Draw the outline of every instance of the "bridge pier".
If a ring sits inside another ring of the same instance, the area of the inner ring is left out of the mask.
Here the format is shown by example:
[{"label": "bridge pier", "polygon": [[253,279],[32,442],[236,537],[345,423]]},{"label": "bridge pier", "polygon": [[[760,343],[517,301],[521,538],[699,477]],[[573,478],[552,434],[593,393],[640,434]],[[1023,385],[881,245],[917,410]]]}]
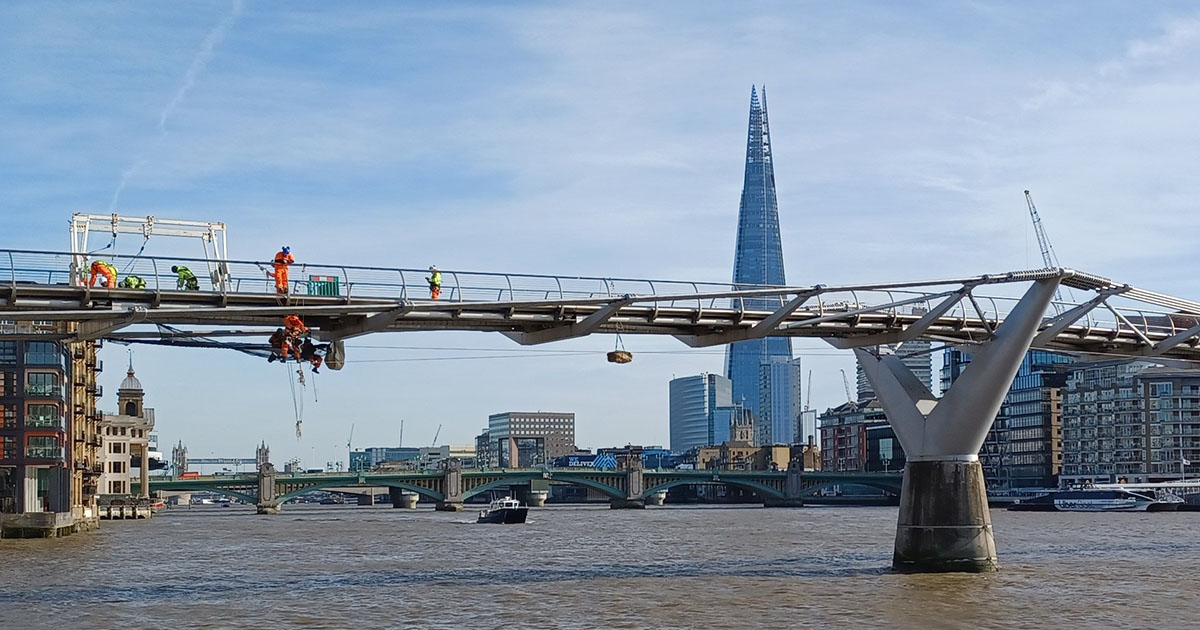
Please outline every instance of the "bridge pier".
[{"label": "bridge pier", "polygon": [[400,488],[390,487],[388,489],[393,508],[416,509],[420,496],[416,493],[407,491]]},{"label": "bridge pier", "polygon": [[764,507],[801,507],[805,504],[802,497],[803,493],[802,463],[796,462],[796,466],[789,466],[786,477],[785,484],[785,496],[781,498],[768,496],[764,498]]},{"label": "bridge pier", "polygon": [[660,506],[664,505],[667,495],[667,491],[659,491],[644,495],[644,501],[645,505],[656,506]]},{"label": "bridge pier", "polygon": [[357,505],[362,506],[371,506],[375,505],[375,498],[374,494],[362,494],[357,496]]},{"label": "bridge pier", "polygon": [[644,479],[642,462],[640,456],[628,456],[624,459],[626,498],[610,498],[610,509],[644,509],[646,505],[644,494]]},{"label": "bridge pier", "polygon": [[258,499],[256,507],[257,514],[266,514],[271,515],[278,514],[280,510],[280,506],[276,498],[275,487],[275,481],[276,473],[272,463],[265,462],[259,466],[258,477]]},{"label": "bridge pier", "polygon": [[[997,553],[978,453],[1051,303],[1061,278],[1057,277],[1035,281],[987,343],[974,352],[971,363],[939,402],[895,355],[878,356],[860,348],[854,350],[907,456],[904,473],[892,568],[902,572],[989,572],[998,569]],[[877,342],[904,341],[900,338]]]},{"label": "bridge pier", "polygon": [[459,512],[463,511],[462,480],[461,465],[458,460],[446,460],[443,476],[443,493],[444,499],[435,504],[435,511],[446,511]]}]

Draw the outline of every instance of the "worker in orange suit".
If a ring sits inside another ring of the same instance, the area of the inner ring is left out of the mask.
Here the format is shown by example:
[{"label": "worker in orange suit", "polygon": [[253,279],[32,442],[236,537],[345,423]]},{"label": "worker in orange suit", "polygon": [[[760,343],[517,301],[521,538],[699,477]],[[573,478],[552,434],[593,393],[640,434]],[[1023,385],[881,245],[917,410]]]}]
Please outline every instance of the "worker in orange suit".
[{"label": "worker in orange suit", "polygon": [[298,316],[294,315],[289,315],[284,319],[285,339],[281,346],[281,351],[282,359],[286,361],[291,350],[299,361],[300,358],[299,340],[303,336],[308,334],[309,330]]},{"label": "worker in orange suit", "polygon": [[95,286],[98,275],[104,277],[105,281],[104,287],[112,289],[116,287],[116,281],[117,271],[115,267],[104,261],[98,260],[91,263],[91,274],[88,283],[89,288]]},{"label": "worker in orange suit", "polygon": [[275,280],[275,287],[278,294],[287,294],[289,291],[288,266],[295,262],[293,257],[290,253],[290,247],[284,245],[274,258],[273,265],[274,269],[272,275]]}]

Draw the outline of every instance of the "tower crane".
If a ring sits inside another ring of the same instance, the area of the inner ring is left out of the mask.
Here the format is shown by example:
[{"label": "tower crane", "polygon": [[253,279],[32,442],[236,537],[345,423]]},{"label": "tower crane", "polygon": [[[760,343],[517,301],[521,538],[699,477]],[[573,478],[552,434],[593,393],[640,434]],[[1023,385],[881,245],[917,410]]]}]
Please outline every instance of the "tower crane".
[{"label": "tower crane", "polygon": [[851,391],[848,382],[848,378],[844,369],[841,369],[841,373],[845,392],[846,397],[848,402],[853,403],[855,402],[851,394]]},{"label": "tower crane", "polygon": [[436,443],[442,427],[442,424],[439,424],[439,426],[435,433],[431,446],[436,446]]},{"label": "tower crane", "polygon": [[[1046,268],[1057,268],[1061,266],[1053,249],[1035,205],[1033,201],[1029,190],[1025,190],[1024,193],[1043,261]],[[1055,303],[1062,303],[1061,289],[1055,289]],[[1061,309],[1061,305],[1055,304],[1056,312]]]}]

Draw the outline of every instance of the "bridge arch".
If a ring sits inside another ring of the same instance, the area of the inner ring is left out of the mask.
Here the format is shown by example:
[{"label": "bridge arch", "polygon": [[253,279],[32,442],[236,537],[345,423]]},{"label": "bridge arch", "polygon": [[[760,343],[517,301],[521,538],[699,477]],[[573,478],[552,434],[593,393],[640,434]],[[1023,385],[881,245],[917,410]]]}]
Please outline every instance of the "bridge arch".
[{"label": "bridge arch", "polygon": [[775,498],[780,499],[784,498],[784,494],[778,490],[754,481],[737,479],[718,478],[681,478],[662,483],[645,489],[644,494],[652,494],[669,490],[675,487],[686,485],[713,484],[724,485],[748,490],[763,498]]},{"label": "bridge arch", "polygon": [[900,497],[901,489],[899,485],[885,481],[861,480],[830,480],[804,489],[801,494],[804,496],[817,496],[820,491],[837,486],[856,485],[872,488],[881,491],[890,496]]},{"label": "bridge arch", "polygon": [[417,485],[404,482],[391,480],[387,481],[381,480],[364,485],[353,483],[348,483],[344,480],[328,480],[297,488],[275,498],[278,503],[282,504],[302,494],[313,491],[334,488],[347,488],[358,487],[362,488],[379,487],[393,487],[414,492],[430,500],[441,501],[445,498],[443,494]]},{"label": "bridge arch", "polygon": [[[549,481],[585,487],[594,489],[611,498],[624,499],[626,495],[625,491],[596,480],[567,473],[556,473],[548,479]],[[524,483],[532,480],[544,478],[540,472],[508,476],[485,483],[463,493],[464,500],[496,488]]]},{"label": "bridge arch", "polygon": [[235,499],[255,506],[258,502],[257,496],[229,489],[216,486],[194,486],[184,490],[178,489],[161,490],[165,493],[182,494],[190,494],[195,492],[204,491],[211,492]]}]

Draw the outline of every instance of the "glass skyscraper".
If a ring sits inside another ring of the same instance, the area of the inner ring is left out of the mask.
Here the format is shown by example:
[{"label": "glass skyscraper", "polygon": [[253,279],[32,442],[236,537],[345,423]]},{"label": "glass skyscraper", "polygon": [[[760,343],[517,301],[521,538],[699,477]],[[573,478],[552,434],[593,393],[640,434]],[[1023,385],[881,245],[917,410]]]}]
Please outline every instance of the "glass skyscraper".
[{"label": "glass skyscraper", "polygon": [[669,382],[669,448],[672,453],[683,453],[694,447],[719,444],[729,439],[729,416],[716,413],[719,408],[731,408],[731,385],[728,379],[717,374],[701,374],[694,376],[675,378]]},{"label": "glass skyscraper", "polygon": [[[785,285],[785,277],[767,111],[765,86],[760,101],[756,89],[752,86],[744,182],[740,205],[734,265],[733,282],[738,285]],[[784,337],[769,337],[764,339],[737,342],[729,345],[726,352],[726,374],[732,382],[733,402],[751,410],[757,418],[764,414],[764,400],[773,400],[776,394],[773,390],[763,391],[763,365],[790,363],[792,356],[791,339]],[[772,310],[781,307],[781,300],[776,297],[744,299],[745,309]],[[772,424],[791,426],[797,419],[772,418]],[[797,398],[790,384],[782,389],[777,395]],[[771,436],[770,441],[776,443],[792,439],[788,430],[789,435]],[[795,370],[798,388],[799,368]],[[797,404],[795,411],[798,418],[799,408]]]}]

